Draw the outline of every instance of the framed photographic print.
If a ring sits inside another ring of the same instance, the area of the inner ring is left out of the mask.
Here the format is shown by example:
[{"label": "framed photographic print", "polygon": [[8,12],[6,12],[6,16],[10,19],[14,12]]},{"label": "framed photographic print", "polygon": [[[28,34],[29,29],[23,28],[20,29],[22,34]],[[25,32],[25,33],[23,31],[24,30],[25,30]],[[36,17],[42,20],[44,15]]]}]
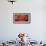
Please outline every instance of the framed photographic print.
[{"label": "framed photographic print", "polygon": [[31,14],[29,13],[13,13],[13,23],[16,24],[27,24],[31,23]]}]

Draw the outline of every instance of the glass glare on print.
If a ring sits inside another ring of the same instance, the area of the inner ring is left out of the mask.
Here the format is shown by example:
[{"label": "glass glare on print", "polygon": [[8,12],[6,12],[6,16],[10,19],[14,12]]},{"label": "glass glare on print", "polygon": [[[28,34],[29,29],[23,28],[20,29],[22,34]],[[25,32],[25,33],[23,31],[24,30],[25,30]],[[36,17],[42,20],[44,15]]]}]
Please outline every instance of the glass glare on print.
[{"label": "glass glare on print", "polygon": [[13,13],[13,23],[16,24],[29,24],[31,21],[31,14],[29,13]]}]

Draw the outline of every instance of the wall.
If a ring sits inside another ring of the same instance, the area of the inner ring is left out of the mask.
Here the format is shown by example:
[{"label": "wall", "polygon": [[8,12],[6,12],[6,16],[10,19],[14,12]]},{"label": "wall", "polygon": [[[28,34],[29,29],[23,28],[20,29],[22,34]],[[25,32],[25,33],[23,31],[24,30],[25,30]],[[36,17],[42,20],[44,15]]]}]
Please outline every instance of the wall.
[{"label": "wall", "polygon": [[[31,38],[38,41],[42,40],[46,40],[46,36],[45,38],[46,32],[45,34],[46,30],[45,32],[46,28],[46,23],[45,19],[46,21],[46,16],[45,11],[43,6],[46,4],[43,4],[43,0],[17,0],[13,5],[9,2],[6,0],[0,0],[0,40],[12,40],[10,39],[14,40],[17,36],[18,32],[25,32],[31,34]],[[18,12],[22,12],[29,13],[30,11],[31,15],[31,23],[29,24],[13,24],[13,13],[17,13]]]}]

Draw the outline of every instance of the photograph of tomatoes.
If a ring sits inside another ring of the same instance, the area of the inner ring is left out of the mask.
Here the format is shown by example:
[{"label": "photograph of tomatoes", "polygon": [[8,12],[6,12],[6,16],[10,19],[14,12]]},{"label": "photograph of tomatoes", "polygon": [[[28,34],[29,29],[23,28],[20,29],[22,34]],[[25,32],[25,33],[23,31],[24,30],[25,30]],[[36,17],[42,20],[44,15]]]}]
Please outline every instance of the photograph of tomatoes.
[{"label": "photograph of tomatoes", "polygon": [[16,15],[15,17],[15,21],[28,21],[28,15]]}]

